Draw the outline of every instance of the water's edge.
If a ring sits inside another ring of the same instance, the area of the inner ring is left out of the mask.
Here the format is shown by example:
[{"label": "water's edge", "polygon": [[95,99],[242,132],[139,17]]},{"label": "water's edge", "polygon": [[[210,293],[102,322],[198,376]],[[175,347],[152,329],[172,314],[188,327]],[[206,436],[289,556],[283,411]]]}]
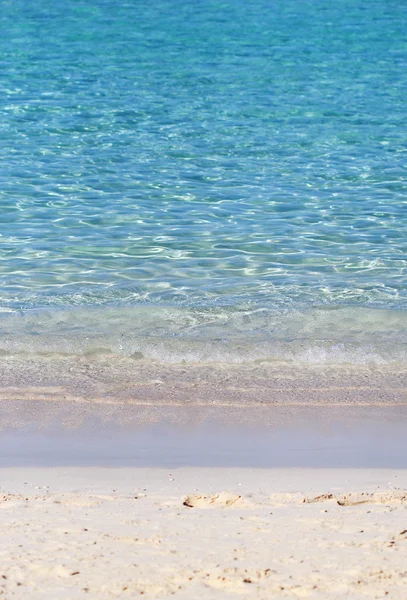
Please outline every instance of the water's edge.
[{"label": "water's edge", "polygon": [[0,316],[0,362],[17,357],[33,360],[43,357],[89,359],[101,357],[116,363],[122,358],[151,361],[164,365],[229,364],[251,365],[265,362],[292,365],[307,365],[388,366],[402,371],[407,359],[407,311],[371,307],[331,306],[294,307],[283,310],[252,304],[235,306],[193,306],[149,305],[96,307],[3,312]]}]

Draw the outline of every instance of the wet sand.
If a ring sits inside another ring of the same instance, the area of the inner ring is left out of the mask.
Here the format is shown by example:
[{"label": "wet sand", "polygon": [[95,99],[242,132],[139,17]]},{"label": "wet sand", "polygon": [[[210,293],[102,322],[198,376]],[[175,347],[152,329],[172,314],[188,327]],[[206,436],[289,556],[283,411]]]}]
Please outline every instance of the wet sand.
[{"label": "wet sand", "polygon": [[2,401],[0,411],[3,428],[0,440],[0,466],[40,466],[159,467],[172,468],[188,466],[279,468],[279,467],[407,468],[407,438],[405,434],[407,419],[407,406],[274,406],[268,407],[170,406],[150,407],[136,406],[53,403],[33,401]]},{"label": "wet sand", "polygon": [[407,375],[403,364],[313,364],[289,362],[269,362],[264,360],[229,364],[221,362],[187,363],[166,363],[109,354],[96,354],[76,356],[52,355],[27,355],[3,356],[0,365],[0,401],[22,400],[43,401],[51,404],[68,402],[86,405],[87,403],[110,406],[136,405],[141,407],[176,406],[225,406],[262,408],[271,405],[316,405],[342,406],[346,404],[366,406],[407,405]]}]

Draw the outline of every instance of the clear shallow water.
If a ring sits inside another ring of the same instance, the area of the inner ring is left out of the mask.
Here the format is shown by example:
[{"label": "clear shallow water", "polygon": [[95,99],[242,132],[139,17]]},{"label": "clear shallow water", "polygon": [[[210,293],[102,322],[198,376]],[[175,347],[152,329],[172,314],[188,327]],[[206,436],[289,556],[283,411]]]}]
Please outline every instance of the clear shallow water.
[{"label": "clear shallow water", "polygon": [[348,0],[200,2],[157,0],[146,5],[99,0],[83,3],[73,0],[58,4],[43,0],[32,5],[20,0],[1,2],[0,62],[4,75],[0,84],[0,312],[0,342],[4,352],[42,351],[45,344],[57,351],[80,352],[101,346],[117,352],[201,360],[215,355],[225,360],[261,357],[319,360],[357,360],[404,361],[407,338],[407,110],[407,15],[404,2]]}]

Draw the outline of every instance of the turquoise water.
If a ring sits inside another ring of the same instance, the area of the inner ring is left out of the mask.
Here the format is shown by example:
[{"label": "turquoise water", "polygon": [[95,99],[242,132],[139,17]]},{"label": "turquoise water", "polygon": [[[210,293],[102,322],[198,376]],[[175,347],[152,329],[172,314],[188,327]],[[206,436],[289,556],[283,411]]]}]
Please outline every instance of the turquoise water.
[{"label": "turquoise water", "polygon": [[[120,353],[142,352],[146,357],[210,359],[212,349],[222,347],[221,359],[265,357],[351,360],[404,361],[407,338],[407,10],[399,0],[303,0],[153,1],[67,0],[1,1],[0,165],[0,345],[6,352],[39,351],[45,346],[80,352],[94,343]],[[167,347],[179,340],[178,351]],[[116,340],[125,335],[127,345]]]}]

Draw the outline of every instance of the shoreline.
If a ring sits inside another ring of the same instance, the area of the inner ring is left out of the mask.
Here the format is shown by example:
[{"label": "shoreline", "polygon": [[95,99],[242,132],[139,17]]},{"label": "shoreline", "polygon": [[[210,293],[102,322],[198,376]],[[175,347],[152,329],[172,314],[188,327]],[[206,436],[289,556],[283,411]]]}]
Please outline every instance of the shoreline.
[{"label": "shoreline", "polygon": [[404,364],[397,365],[375,364],[358,365],[346,364],[317,364],[257,361],[237,364],[219,363],[168,363],[108,355],[76,356],[28,356],[3,356],[0,362],[0,401],[21,400],[103,404],[172,405],[273,405],[356,404],[365,405],[407,405],[407,375]]}]

